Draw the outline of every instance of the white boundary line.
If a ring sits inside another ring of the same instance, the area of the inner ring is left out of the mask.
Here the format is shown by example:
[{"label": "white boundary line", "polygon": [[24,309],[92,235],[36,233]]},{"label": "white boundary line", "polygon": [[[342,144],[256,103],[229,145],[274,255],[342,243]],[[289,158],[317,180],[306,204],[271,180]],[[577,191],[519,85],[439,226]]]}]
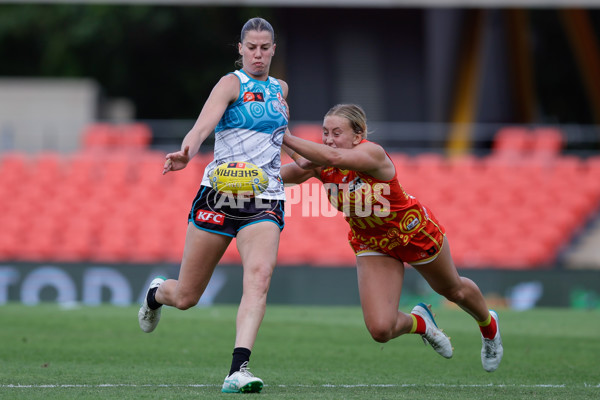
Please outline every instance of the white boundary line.
[{"label": "white boundary line", "polygon": [[[274,387],[286,388],[286,387],[317,388],[349,388],[372,387],[396,387],[400,388],[409,387],[431,387],[454,388],[470,388],[489,387],[508,388],[512,387],[517,388],[572,388],[576,387],[593,388],[600,388],[600,384],[593,384],[583,383],[583,385],[549,384],[534,384],[528,385],[524,384],[520,385],[510,384],[360,384],[336,385],[332,384],[314,385],[272,385]],[[187,387],[191,388],[218,387],[222,385],[202,384],[191,384],[187,385],[167,384],[98,384],[94,385],[86,384],[44,384],[34,385],[12,384],[2,384],[0,388],[5,389],[50,388],[115,388],[119,387],[130,388],[147,388],[151,387],[160,388],[166,388]],[[265,385],[265,387],[269,387],[270,385]]]}]

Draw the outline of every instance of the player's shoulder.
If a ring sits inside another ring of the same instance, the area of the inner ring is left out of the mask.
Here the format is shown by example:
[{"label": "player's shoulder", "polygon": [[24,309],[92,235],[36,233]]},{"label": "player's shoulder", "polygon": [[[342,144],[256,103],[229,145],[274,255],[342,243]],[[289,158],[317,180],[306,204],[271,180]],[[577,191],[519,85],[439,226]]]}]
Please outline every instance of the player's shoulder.
[{"label": "player's shoulder", "polygon": [[234,74],[230,73],[222,76],[215,86],[213,90],[219,92],[223,93],[232,100],[235,99],[239,96],[240,88],[240,82],[238,78]]},{"label": "player's shoulder", "polygon": [[279,84],[282,88],[288,89],[288,83],[283,80],[278,78],[274,78]]},{"label": "player's shoulder", "polygon": [[287,83],[284,80],[280,79],[276,79],[280,86],[283,94],[284,96],[284,98],[286,98],[288,93],[289,88]]},{"label": "player's shoulder", "polygon": [[355,149],[359,149],[363,151],[367,151],[372,152],[385,154],[385,150],[380,144],[373,142],[369,140],[363,139],[359,144],[354,147]]},{"label": "player's shoulder", "polygon": [[233,73],[228,73],[222,76],[219,81],[218,84],[228,85],[239,86],[240,82],[240,79],[235,73],[231,72]]}]

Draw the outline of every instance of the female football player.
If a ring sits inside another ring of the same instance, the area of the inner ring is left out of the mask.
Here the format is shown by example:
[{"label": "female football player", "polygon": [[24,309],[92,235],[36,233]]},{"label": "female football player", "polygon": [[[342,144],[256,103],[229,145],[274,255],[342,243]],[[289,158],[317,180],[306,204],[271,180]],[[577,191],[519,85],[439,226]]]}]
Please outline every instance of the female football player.
[{"label": "female football player", "polygon": [[472,280],[459,276],[452,259],[445,231],[432,212],[402,188],[398,181],[398,171],[389,156],[381,146],[367,140],[367,120],[364,111],[358,105],[342,104],[333,107],[324,117],[322,139],[323,145],[295,137],[288,132],[284,137],[284,145],[296,152],[292,157],[296,163],[286,164],[282,169],[282,177],[285,183],[300,183],[313,176],[322,181],[331,203],[343,213],[350,226],[349,243],[356,255],[359,294],[366,327],[375,341],[385,342],[407,333],[417,333],[440,354],[448,359],[454,352],[449,339],[437,326],[429,307],[420,302],[409,314],[398,310],[404,275],[404,263],[408,263],[420,273],[434,290],[459,306],[473,317],[479,325],[482,337],[481,359],[484,369],[489,372],[496,370],[502,358],[503,350],[496,312],[488,310],[484,297],[478,287]]},{"label": "female football player", "polygon": [[[184,138],[180,150],[166,155],[163,174],[183,169],[199,150],[200,146],[211,133],[215,131],[214,160],[208,165],[189,214],[187,232],[178,280],[157,277],[152,282],[138,316],[141,329],[151,333],[158,325],[162,304],[185,310],[196,305],[206,288],[217,264],[234,237],[243,265],[243,290],[236,320],[236,335],[231,366],[221,389],[225,393],[260,392],[264,382],[250,373],[248,369],[249,358],[265,313],[267,295],[273,270],[275,266],[280,235],[284,225],[284,189],[280,176],[280,155],[282,139],[288,122],[288,114],[286,102],[288,87],[285,82],[269,76],[270,65],[276,49],[274,31],[269,22],[261,18],[252,18],[243,25],[238,45],[240,69],[223,76],[215,86],[205,103],[194,125]],[[208,174],[218,165],[235,161],[252,163],[262,168],[269,177],[269,186],[261,195],[247,201],[217,204],[220,195],[210,188]]]}]

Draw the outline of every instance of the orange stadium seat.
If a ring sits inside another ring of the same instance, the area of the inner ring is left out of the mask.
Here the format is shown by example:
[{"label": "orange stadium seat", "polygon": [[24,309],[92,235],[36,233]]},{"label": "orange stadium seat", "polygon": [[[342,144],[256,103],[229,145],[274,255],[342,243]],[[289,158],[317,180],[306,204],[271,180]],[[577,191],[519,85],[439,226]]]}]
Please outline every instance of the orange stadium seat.
[{"label": "orange stadium seat", "polygon": [[[31,155],[14,152],[0,153],[0,206],[4,212],[0,220],[0,259],[28,261],[111,262],[180,262],[185,241],[186,217],[206,166],[213,155],[198,154],[184,171],[161,175],[164,154],[145,150],[129,151],[115,148],[116,139],[95,137],[99,147],[108,146],[112,151],[82,151],[69,155],[47,152]],[[550,129],[525,132],[512,129],[499,133],[493,154],[486,157],[463,156],[449,159],[435,154],[409,156],[399,153],[391,155],[397,167],[400,183],[435,213],[446,228],[457,267],[465,268],[540,268],[553,263],[564,247],[600,207],[600,157],[581,158],[560,155],[564,138],[558,131]],[[355,260],[346,238],[348,227],[341,215],[327,217],[322,215],[323,189],[317,181],[312,180],[289,198],[286,226],[282,234],[278,260],[279,265],[354,266]],[[299,134],[320,141],[321,126],[299,127]],[[240,260],[233,242],[223,258],[222,263],[238,264]],[[102,136],[107,127],[100,124],[91,135]],[[144,138],[140,146],[147,146],[149,140],[146,132]],[[306,205],[316,201],[317,212]],[[506,150],[511,156],[497,154]],[[538,151],[544,156],[531,157]]]},{"label": "orange stadium seat", "polygon": [[596,155],[588,158],[585,161],[587,168],[595,173],[600,173],[600,155]]},{"label": "orange stadium seat", "polygon": [[16,152],[8,152],[4,153],[0,153],[0,185],[6,188],[10,188],[12,190],[19,190],[24,186],[24,182],[27,182],[31,176],[32,169],[30,163],[30,157],[22,153]]},{"label": "orange stadium seat", "polygon": [[22,252],[21,247],[29,233],[30,225],[26,218],[27,211],[23,206],[23,213],[12,207],[10,208],[4,207],[1,219],[2,230],[0,228],[0,259],[7,260],[14,260],[18,258]]},{"label": "orange stadium seat", "polygon": [[32,161],[32,174],[37,183],[53,185],[62,179],[64,172],[64,160],[63,156],[55,152],[42,152],[35,156]]},{"label": "orange stadium seat", "polygon": [[129,255],[131,243],[131,237],[130,232],[132,223],[116,219],[110,224],[105,224],[98,233],[96,237],[97,241],[90,254],[90,260],[98,262],[126,262],[130,261]]},{"label": "orange stadium seat", "polygon": [[96,123],[88,125],[84,130],[82,136],[83,144],[83,149],[88,150],[106,150],[114,146],[116,142],[116,136],[112,124],[104,123]]},{"label": "orange stadium seat", "polygon": [[88,152],[79,152],[71,155],[65,156],[65,163],[64,184],[71,188],[80,188],[86,190],[90,189],[92,183],[96,183],[100,176],[102,167],[100,159],[96,154]]},{"label": "orange stadium seat", "polygon": [[132,123],[128,124],[117,125],[119,133],[117,141],[119,146],[128,149],[143,150],[149,147],[152,139],[152,133],[148,125],[141,123]]},{"label": "orange stadium seat", "polygon": [[61,261],[67,261],[72,262],[90,260],[92,251],[96,244],[95,235],[99,228],[99,220],[94,218],[85,210],[82,209],[71,215],[71,218],[66,219],[61,228],[63,232],[62,238],[57,245],[57,259]]},{"label": "orange stadium seat", "polygon": [[187,225],[183,223],[183,219],[180,223],[171,219],[168,223],[174,227],[170,234],[164,236],[163,240],[165,248],[165,261],[174,263],[179,264],[182,258],[185,242],[186,226]]},{"label": "orange stadium seat", "polygon": [[502,156],[522,156],[531,150],[532,139],[529,131],[526,127],[506,127],[502,128],[496,133],[493,144],[493,153]]},{"label": "orange stadium seat", "polygon": [[413,162],[417,172],[420,173],[437,173],[441,170],[445,169],[447,165],[445,157],[440,154],[434,153],[423,153],[413,157]]},{"label": "orange stadium seat", "polygon": [[128,257],[130,261],[139,263],[148,262],[161,262],[165,260],[167,252],[166,247],[165,238],[158,227],[145,229],[136,233],[132,238],[132,244],[130,248],[130,252]]},{"label": "orange stadium seat", "polygon": [[152,141],[152,133],[148,125],[141,123],[114,124],[110,123],[94,123],[87,126],[84,130],[82,136],[84,150],[111,150],[118,149],[131,151],[132,150],[146,150]]},{"label": "orange stadium seat", "polygon": [[564,140],[562,132],[559,129],[550,127],[540,127],[534,129],[532,133],[532,141],[531,146],[533,155],[540,157],[554,157],[559,155],[562,150]]}]

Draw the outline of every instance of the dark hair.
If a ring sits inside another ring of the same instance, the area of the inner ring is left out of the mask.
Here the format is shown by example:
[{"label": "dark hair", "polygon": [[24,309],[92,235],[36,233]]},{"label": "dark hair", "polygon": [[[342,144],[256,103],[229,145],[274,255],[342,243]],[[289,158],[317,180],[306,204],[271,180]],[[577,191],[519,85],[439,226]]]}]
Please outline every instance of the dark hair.
[{"label": "dark hair", "polygon": [[247,21],[242,28],[240,38],[240,43],[242,43],[248,31],[259,31],[257,32],[268,31],[271,35],[272,41],[275,42],[275,36],[274,29],[268,21],[264,19],[259,17],[255,17]]},{"label": "dark hair", "polygon": [[354,133],[361,135],[363,139],[366,139],[369,133],[367,129],[367,119],[366,114],[362,108],[358,105],[352,104],[337,104],[330,109],[326,114],[325,117],[330,116],[337,116],[345,118],[349,123]]},{"label": "dark hair", "polygon": [[[255,31],[260,32],[265,31],[270,32],[273,43],[275,43],[275,35],[274,30],[271,24],[266,20],[259,17],[255,17],[250,19],[246,22],[242,28],[240,38],[240,43],[244,43],[243,42],[248,31]],[[240,56],[235,63],[236,67],[241,68],[243,67],[243,57]]]}]

